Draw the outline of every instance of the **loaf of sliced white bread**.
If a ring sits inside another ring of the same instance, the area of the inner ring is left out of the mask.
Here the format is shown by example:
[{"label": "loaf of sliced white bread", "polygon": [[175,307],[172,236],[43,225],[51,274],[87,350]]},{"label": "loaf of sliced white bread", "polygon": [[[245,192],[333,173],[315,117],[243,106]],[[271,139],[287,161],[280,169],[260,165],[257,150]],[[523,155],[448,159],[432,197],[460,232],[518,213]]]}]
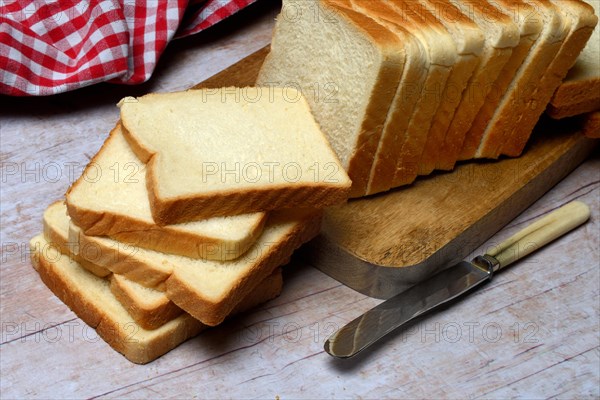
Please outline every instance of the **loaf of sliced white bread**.
[{"label": "loaf of sliced white bread", "polygon": [[[324,102],[321,97],[306,95],[312,110],[353,181],[352,197],[372,194],[412,182],[417,172],[430,173],[434,168],[450,170],[457,160],[519,155],[545,106],[587,41],[597,21],[592,8],[577,0],[568,0],[562,8],[560,0],[501,0],[492,2],[464,0],[386,0],[375,2],[355,0],[284,0],[282,13],[277,19],[271,49],[259,74],[257,84],[300,87],[305,93],[312,94],[315,87],[334,87],[336,102]],[[396,74],[388,78],[387,87],[398,85],[390,105],[380,105],[377,120],[387,111],[383,124],[377,127],[368,124],[374,117],[362,101],[372,98],[380,81],[373,79],[383,62],[393,58],[378,49],[391,47],[405,56],[403,75],[396,84]],[[371,143],[366,145],[365,137],[380,139],[374,155]],[[413,64],[426,68],[425,74],[418,75],[410,68]],[[369,170],[369,179],[364,186],[365,172]],[[400,39],[390,41],[390,32]],[[363,96],[356,100],[358,91],[363,91]],[[362,129],[367,124],[372,130]]]},{"label": "loaf of sliced white bread", "polygon": [[[600,29],[597,25],[590,39],[574,65],[569,71],[565,79],[554,93],[546,112],[553,118],[558,119],[600,110],[600,44]],[[600,0],[585,0],[594,8],[596,15],[600,14]]]}]

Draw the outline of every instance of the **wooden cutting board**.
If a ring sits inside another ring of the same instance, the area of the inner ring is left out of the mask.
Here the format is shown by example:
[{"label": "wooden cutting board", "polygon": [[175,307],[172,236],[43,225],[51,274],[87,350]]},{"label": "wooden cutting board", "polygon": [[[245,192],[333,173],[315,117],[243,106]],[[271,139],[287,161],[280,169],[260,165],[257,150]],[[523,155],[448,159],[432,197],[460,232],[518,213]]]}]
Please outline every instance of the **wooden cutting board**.
[{"label": "wooden cutting board", "polygon": [[[578,166],[592,151],[597,142],[583,136],[573,121],[542,121],[538,125],[523,155],[519,158],[465,163],[449,173],[440,173],[419,179],[414,184],[382,194],[349,201],[344,205],[328,209],[325,216],[322,233],[305,248],[303,255],[308,262],[350,287],[367,295],[380,298],[387,298],[409,287],[448,266],[463,259]],[[195,87],[251,86],[254,82],[269,47],[262,49]]]}]

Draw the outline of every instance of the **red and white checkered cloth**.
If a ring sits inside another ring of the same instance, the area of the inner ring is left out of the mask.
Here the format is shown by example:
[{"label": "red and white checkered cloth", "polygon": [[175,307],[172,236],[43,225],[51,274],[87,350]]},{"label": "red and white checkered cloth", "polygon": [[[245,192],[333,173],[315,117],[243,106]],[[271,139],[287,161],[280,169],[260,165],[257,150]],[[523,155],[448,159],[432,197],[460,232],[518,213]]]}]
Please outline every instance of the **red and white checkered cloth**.
[{"label": "red and white checkered cloth", "polygon": [[197,33],[232,15],[256,0],[80,0],[41,1],[23,0],[0,0],[0,93],[17,96],[50,95],[75,89],[104,81],[136,85],[149,79],[161,54],[172,39]]}]

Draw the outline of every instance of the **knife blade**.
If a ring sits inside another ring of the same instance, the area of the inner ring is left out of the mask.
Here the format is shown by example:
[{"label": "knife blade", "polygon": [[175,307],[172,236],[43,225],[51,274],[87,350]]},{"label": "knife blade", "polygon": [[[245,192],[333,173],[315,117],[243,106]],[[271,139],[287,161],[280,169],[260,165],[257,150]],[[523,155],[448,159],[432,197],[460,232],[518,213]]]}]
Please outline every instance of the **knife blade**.
[{"label": "knife blade", "polygon": [[496,272],[529,254],[587,221],[590,215],[589,207],[578,201],[574,201],[554,211],[525,228],[493,248],[484,255],[475,257],[471,262],[463,261],[447,269],[395,296],[385,301],[344,326],[327,339],[324,345],[325,351],[334,357],[349,358],[370,346],[386,335],[416,318],[466,293],[491,280]]}]

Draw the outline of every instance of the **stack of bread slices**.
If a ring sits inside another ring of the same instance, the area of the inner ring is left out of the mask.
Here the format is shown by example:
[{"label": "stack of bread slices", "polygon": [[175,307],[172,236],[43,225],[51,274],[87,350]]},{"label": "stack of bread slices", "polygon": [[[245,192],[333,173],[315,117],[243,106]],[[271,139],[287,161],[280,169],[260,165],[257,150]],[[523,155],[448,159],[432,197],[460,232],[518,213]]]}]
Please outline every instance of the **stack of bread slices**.
[{"label": "stack of bread slices", "polygon": [[553,94],[586,44],[597,23],[593,8],[580,0],[285,0],[282,11],[278,17],[269,54],[259,74],[258,84],[267,87],[297,87],[304,92],[314,113],[353,182],[351,196],[356,197],[381,192],[413,182],[419,175],[429,174],[434,170],[451,170],[458,160],[520,155],[534,127]]},{"label": "stack of bread slices", "polygon": [[120,104],[120,120],[102,147],[66,194],[66,200],[51,204],[43,215],[44,233],[31,240],[33,264],[48,287],[115,349],[135,363],[146,363],[165,353],[206,327],[217,325],[231,314],[247,309],[278,295],[282,287],[281,266],[287,262],[295,249],[319,233],[321,208],[346,200],[351,183],[312,115],[301,93],[292,89],[224,88],[151,95],[124,99]]}]

